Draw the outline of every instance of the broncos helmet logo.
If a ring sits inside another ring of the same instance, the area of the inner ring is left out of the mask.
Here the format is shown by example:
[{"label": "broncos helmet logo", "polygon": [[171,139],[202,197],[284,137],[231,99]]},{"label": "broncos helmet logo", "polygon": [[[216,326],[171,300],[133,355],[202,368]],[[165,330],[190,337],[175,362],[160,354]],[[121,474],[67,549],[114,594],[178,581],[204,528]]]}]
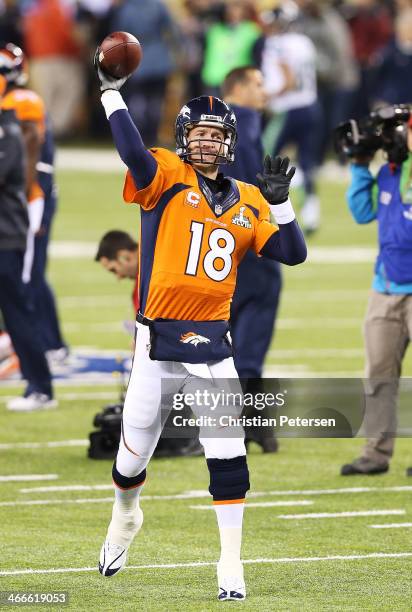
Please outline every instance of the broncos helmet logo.
[{"label": "broncos helmet logo", "polygon": [[182,334],[180,341],[185,344],[191,344],[195,346],[196,346],[201,343],[206,343],[206,344],[210,343],[210,339],[194,332],[187,332],[186,334]]}]

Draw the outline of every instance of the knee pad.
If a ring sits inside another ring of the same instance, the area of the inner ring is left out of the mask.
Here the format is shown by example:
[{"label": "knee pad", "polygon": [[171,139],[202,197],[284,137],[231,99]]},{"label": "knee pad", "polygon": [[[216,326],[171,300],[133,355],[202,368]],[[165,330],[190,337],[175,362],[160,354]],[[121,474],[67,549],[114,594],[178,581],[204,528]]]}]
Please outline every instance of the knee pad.
[{"label": "knee pad", "polygon": [[209,491],[213,497],[213,501],[222,501],[243,499],[250,487],[249,478],[249,473],[246,460],[246,456],[240,456],[230,459],[207,459],[207,463],[210,475],[210,482]]},{"label": "knee pad", "polygon": [[141,486],[144,482],[146,478],[146,469],[136,476],[130,477],[123,476],[117,469],[115,461],[112,470],[112,476],[114,484],[119,488],[123,490],[127,490]]},{"label": "knee pad", "polygon": [[223,459],[227,460],[239,457],[240,456],[246,455],[246,450],[244,440],[244,436],[235,438],[236,437],[226,438],[214,438],[207,436],[208,437],[202,436],[203,432],[201,427],[199,440],[204,448],[206,459]]}]

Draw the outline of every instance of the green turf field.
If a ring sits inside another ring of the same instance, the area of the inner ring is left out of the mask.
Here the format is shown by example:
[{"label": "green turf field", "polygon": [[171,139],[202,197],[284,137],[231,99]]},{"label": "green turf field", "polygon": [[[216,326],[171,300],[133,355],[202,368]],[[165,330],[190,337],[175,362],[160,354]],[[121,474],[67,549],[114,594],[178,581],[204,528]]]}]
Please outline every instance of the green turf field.
[{"label": "green turf field", "polygon": [[[23,388],[0,385],[0,476],[32,474],[57,475],[51,480],[11,482],[0,480],[0,591],[39,592],[69,592],[70,606],[56,608],[78,610],[205,611],[240,605],[251,611],[411,610],[411,528],[374,528],[370,525],[412,523],[411,480],[405,476],[405,468],[412,464],[410,439],[399,439],[390,472],[384,476],[344,479],[338,475],[341,464],[356,457],[362,440],[304,439],[281,438],[278,455],[263,455],[253,446],[249,458],[252,488],[245,516],[243,556],[249,597],[243,604],[215,602],[218,539],[213,510],[197,508],[209,504],[207,494],[208,474],[202,457],[152,461],[142,503],[146,523],[130,551],[128,569],[112,579],[104,579],[94,570],[111,511],[110,462],[87,460],[85,442],[95,413],[119,395],[111,375],[104,386],[57,386],[58,410],[24,415],[6,412],[3,400]],[[269,374],[328,377],[360,375],[363,365],[361,328],[374,264],[367,261],[344,261],[348,248],[374,249],[375,227],[356,227],[346,211],[343,184],[324,183],[322,187],[323,227],[309,243],[309,262],[295,269],[284,268],[284,287],[276,334],[267,363]],[[121,321],[131,317],[130,283],[118,282],[89,257],[61,257],[52,259],[49,274],[57,293],[64,332],[72,347],[127,350],[131,342],[122,330]],[[105,231],[116,228],[138,233],[138,209],[121,205],[121,174],[59,171],[60,207],[52,239],[57,242],[96,243]],[[300,518],[293,515],[373,512],[377,514]],[[404,376],[412,376],[411,354],[404,362]],[[47,442],[78,441],[55,447]],[[49,487],[73,487],[64,490]]]}]

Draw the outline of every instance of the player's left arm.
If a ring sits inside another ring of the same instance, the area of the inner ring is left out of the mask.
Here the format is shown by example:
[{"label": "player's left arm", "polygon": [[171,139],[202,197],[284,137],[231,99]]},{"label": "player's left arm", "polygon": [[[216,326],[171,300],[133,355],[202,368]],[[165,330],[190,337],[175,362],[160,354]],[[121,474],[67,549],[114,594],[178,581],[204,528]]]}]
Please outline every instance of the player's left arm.
[{"label": "player's left arm", "polygon": [[260,221],[257,229],[255,241],[256,250],[265,257],[290,265],[296,265],[304,262],[307,256],[307,248],[303,234],[297,222],[293,208],[289,198],[289,189],[291,180],[295,172],[295,168],[291,167],[288,171],[289,159],[277,157],[272,160],[268,155],[265,159],[263,173],[257,175],[258,182],[260,191],[267,202],[278,226],[278,230],[264,218]]}]

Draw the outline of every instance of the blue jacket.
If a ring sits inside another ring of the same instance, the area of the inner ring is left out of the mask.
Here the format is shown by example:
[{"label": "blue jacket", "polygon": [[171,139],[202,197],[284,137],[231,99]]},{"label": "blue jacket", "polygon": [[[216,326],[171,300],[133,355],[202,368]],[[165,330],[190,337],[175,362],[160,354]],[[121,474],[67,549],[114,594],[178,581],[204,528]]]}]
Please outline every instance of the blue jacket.
[{"label": "blue jacket", "polygon": [[393,40],[388,44],[376,58],[377,67],[373,79],[373,96],[375,100],[383,101],[389,104],[411,103],[412,95],[412,81],[411,77],[412,65],[412,55],[408,53],[404,53]]},{"label": "blue jacket", "polygon": [[393,294],[412,294],[412,177],[410,173],[412,165],[412,159],[411,154],[401,167],[394,167],[389,164],[382,165],[375,180],[366,166],[355,164],[351,165],[352,177],[352,182],[348,191],[347,197],[350,210],[356,222],[361,224],[368,223],[376,219],[378,223],[378,229],[379,251],[375,267],[375,275],[372,287],[378,292]]}]

